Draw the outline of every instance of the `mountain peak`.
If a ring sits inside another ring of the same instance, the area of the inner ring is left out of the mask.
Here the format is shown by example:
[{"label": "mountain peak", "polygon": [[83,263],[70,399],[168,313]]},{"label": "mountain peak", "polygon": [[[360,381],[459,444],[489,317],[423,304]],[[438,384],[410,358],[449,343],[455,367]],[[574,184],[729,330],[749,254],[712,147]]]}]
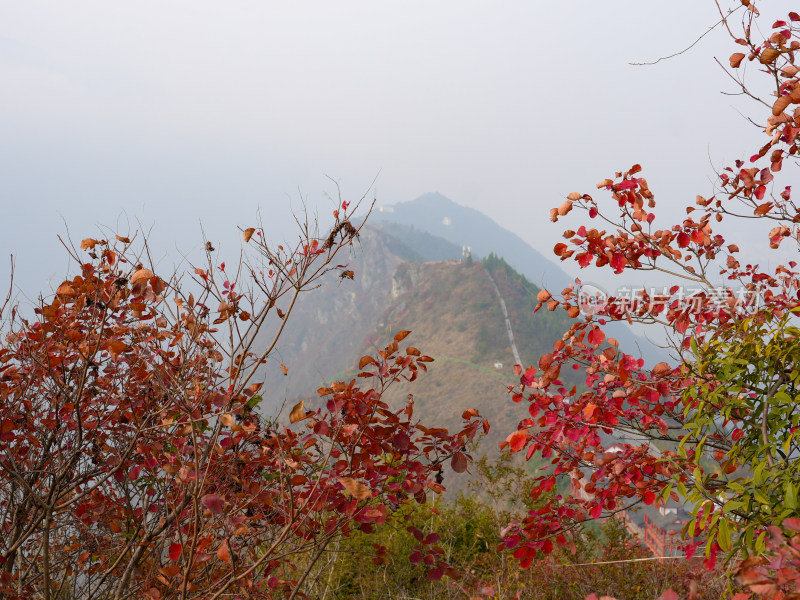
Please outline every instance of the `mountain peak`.
[{"label": "mountain peak", "polygon": [[471,248],[472,255],[477,258],[484,257],[493,252],[501,256],[538,286],[560,289],[572,281],[557,265],[530,246],[517,235],[503,228],[488,216],[475,209],[464,206],[437,192],[424,194],[413,200],[379,208],[374,218],[378,221],[389,222],[409,226],[443,238],[459,247],[466,246]]}]

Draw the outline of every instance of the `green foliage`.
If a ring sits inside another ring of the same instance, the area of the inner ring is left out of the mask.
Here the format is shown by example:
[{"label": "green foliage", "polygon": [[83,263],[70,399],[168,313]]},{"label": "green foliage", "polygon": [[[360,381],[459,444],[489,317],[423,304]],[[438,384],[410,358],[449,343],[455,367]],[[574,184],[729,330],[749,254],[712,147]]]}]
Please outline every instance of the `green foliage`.
[{"label": "green foliage", "polygon": [[[571,321],[563,312],[540,311],[534,314],[533,309],[537,302],[537,295],[540,290],[523,275],[519,273],[502,258],[492,253],[481,261],[482,265],[493,277],[506,304],[512,323],[512,328],[521,357],[526,364],[534,364],[542,354],[552,351],[552,342],[560,337],[570,327]],[[482,323],[478,339],[479,359],[491,358],[491,353],[508,346],[508,338],[499,304],[492,292],[494,302],[491,307],[492,323]]]},{"label": "green foliage", "polygon": [[[684,393],[687,436],[684,441],[701,440],[708,455],[714,452],[721,465],[715,472],[707,472],[699,461],[702,454],[695,455],[699,467],[687,491],[687,499],[697,507],[688,528],[706,528],[710,539],[715,539],[724,552],[741,549],[746,553],[763,553],[766,526],[783,523],[787,518],[798,517],[798,482],[800,475],[798,428],[800,417],[797,407],[800,400],[800,372],[797,368],[800,358],[800,334],[794,310],[783,314],[764,311],[713,330],[712,334],[690,344],[696,361],[685,363],[686,377],[694,377],[694,383]],[[722,508],[707,524],[708,512],[702,508],[707,500]]]},{"label": "green foliage", "polygon": [[[677,560],[651,561],[651,555],[627,531],[620,521],[609,519],[600,526],[575,535],[570,546],[558,547],[553,554],[535,561],[529,569],[522,569],[503,543],[506,525],[550,499],[545,497],[532,502],[530,494],[534,480],[525,467],[516,466],[506,453],[495,463],[484,458],[472,464],[473,477],[469,496],[462,495],[452,503],[437,502],[406,509],[403,518],[371,535],[355,532],[339,542],[332,554],[334,558],[319,571],[313,585],[319,596],[341,600],[360,598],[442,599],[447,598],[523,598],[535,600],[583,600],[589,593],[610,594],[628,600],[652,600],[669,588],[689,590],[692,580],[704,581],[703,591],[695,600],[717,600],[725,588],[725,581],[719,574],[704,572],[698,561]],[[409,561],[418,543],[412,534],[397,523],[417,528],[425,534],[438,532],[445,559],[463,575],[458,579],[428,580],[424,564],[414,564]],[[388,551],[388,564],[376,560],[375,543],[384,545]]]}]

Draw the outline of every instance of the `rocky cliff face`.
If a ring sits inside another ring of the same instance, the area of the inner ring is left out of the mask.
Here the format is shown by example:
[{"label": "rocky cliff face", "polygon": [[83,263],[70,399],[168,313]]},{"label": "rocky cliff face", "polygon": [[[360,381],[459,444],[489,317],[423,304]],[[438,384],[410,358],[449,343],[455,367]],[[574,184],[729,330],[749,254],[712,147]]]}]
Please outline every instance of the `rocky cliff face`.
[{"label": "rocky cliff face", "polygon": [[[397,383],[385,398],[399,408],[412,393],[415,400],[415,415],[427,425],[455,429],[461,426],[461,413],[468,408],[477,408],[493,427],[477,454],[496,454],[498,445],[516,426],[525,411],[511,401],[507,387],[519,382],[513,371],[515,360],[510,347],[506,320],[486,266],[478,262],[470,265],[454,260],[431,262],[404,262],[389,248],[397,244],[372,228],[363,234],[361,244],[349,265],[356,272],[354,281],[332,278],[322,284],[322,288],[308,294],[293,313],[279,347],[281,361],[289,367],[289,376],[283,377],[276,362],[272,367],[265,397],[273,409],[285,400],[290,407],[300,397],[308,398],[307,407],[315,406],[315,390],[337,379],[347,380],[355,376],[358,358],[386,346],[397,331],[407,329],[413,332],[403,343],[415,346],[435,360],[415,383]],[[552,348],[552,343],[568,328],[564,314],[541,311],[533,318],[537,290],[512,270],[495,265],[493,274],[506,305],[510,325],[523,358],[533,361]]]},{"label": "rocky cliff face", "polygon": [[[348,259],[349,268],[355,272],[354,280],[342,279],[332,272],[323,278],[319,287],[302,295],[289,319],[278,346],[277,359],[267,365],[266,410],[273,410],[285,400],[308,394],[327,383],[338,373],[351,367],[358,359],[369,334],[374,331],[379,318],[393,298],[395,286],[394,277],[398,267],[406,263],[390,249],[386,237],[377,229],[365,227],[360,236],[360,244],[355,245],[349,257],[342,257],[341,263]],[[265,341],[277,329],[277,323],[262,336]],[[278,366],[281,362],[289,368],[289,374],[284,376]]]}]

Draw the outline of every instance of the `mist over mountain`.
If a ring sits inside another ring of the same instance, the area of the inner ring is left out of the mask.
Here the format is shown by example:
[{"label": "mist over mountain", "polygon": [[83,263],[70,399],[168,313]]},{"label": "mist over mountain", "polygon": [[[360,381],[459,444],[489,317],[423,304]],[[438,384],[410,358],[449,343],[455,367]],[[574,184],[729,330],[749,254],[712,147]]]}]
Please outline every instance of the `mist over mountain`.
[{"label": "mist over mountain", "polygon": [[[546,288],[555,293],[575,282],[560,266],[526,243],[520,237],[498,225],[491,218],[476,210],[460,205],[439,193],[427,193],[411,201],[380,207],[374,215],[374,224],[404,240],[422,254],[430,247],[429,261],[461,257],[462,247],[469,247],[473,258],[483,258],[491,254],[501,257],[512,267],[539,288]],[[609,334],[618,339],[628,353],[644,358],[649,365],[669,359],[667,353],[651,341],[635,334],[626,322],[608,323],[606,330]],[[430,240],[431,236],[435,239],[448,241],[452,246],[435,245]]]},{"label": "mist over mountain", "polygon": [[489,217],[474,209],[462,206],[439,193],[428,193],[412,201],[381,207],[375,214],[375,221],[386,223],[406,225],[446,240],[459,247],[469,245],[473,257],[481,258],[493,253],[504,258],[509,264],[540,288],[562,289],[573,281],[557,264],[529,245],[515,234],[501,227]]}]

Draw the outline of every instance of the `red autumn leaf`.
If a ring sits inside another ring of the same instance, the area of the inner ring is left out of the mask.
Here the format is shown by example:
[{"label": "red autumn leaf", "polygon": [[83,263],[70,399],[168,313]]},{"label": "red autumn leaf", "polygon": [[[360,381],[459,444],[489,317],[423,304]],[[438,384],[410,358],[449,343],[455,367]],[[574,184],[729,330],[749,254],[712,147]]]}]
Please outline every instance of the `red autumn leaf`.
[{"label": "red autumn leaf", "polygon": [[225,502],[224,498],[219,495],[215,494],[207,494],[201,497],[201,504],[214,513],[219,514],[223,512],[225,507]]},{"label": "red autumn leaf", "polygon": [[538,365],[541,370],[545,371],[553,364],[554,360],[554,354],[548,353],[543,355],[539,358]]},{"label": "red autumn leaf", "polygon": [[468,466],[467,458],[464,454],[460,452],[456,452],[453,456],[451,460],[451,466],[453,470],[457,473],[462,473],[466,471]]},{"label": "red autumn leaf", "polygon": [[589,333],[587,337],[588,341],[592,344],[596,346],[600,345],[605,339],[605,334],[602,330],[598,328],[593,328]]},{"label": "red autumn leaf", "polygon": [[182,551],[182,545],[179,543],[172,543],[169,548],[169,555],[170,559],[174,562],[178,561],[181,555]]},{"label": "red autumn leaf", "polygon": [[782,522],[782,526],[787,529],[800,532],[800,518],[796,517],[789,517]]},{"label": "red autumn leaf", "polygon": [[433,581],[437,581],[441,579],[443,575],[443,573],[441,569],[435,568],[428,572],[426,576],[429,580]]},{"label": "red autumn leaf", "polygon": [[219,546],[216,554],[219,559],[227,563],[231,562],[230,548],[229,547],[228,540],[226,539]]},{"label": "red autumn leaf", "polygon": [[753,213],[757,216],[761,216],[765,215],[771,211],[773,205],[771,202],[767,202],[758,206]]},{"label": "red autumn leaf", "polygon": [[508,436],[507,440],[506,440],[512,452],[517,452],[523,449],[527,443],[529,436],[528,431],[521,430],[517,430]]},{"label": "red autumn leaf", "polygon": [[610,265],[617,273],[621,273],[624,269],[627,263],[625,255],[621,253],[614,253],[610,261]]}]

